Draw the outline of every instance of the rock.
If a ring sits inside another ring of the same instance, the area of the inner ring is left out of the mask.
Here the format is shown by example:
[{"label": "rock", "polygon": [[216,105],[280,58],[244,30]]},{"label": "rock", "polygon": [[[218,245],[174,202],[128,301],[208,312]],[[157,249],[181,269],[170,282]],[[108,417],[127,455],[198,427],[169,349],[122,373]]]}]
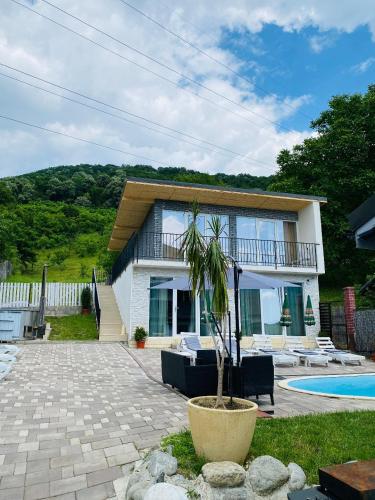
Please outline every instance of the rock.
[{"label": "rock", "polygon": [[303,470],[298,464],[294,463],[289,463],[288,468],[290,475],[289,481],[288,484],[290,490],[293,491],[301,490],[304,488],[306,481],[306,476]]},{"label": "rock", "polygon": [[177,469],[177,459],[167,453],[160,451],[153,451],[150,455],[148,459],[148,469],[150,473],[154,477],[158,477],[162,473],[168,475],[172,475],[176,473]]},{"label": "rock", "polygon": [[278,488],[285,484],[289,478],[289,470],[278,460],[270,456],[265,455],[257,458],[251,463],[248,472],[248,479],[254,492],[263,495],[271,493]]},{"label": "rock", "polygon": [[144,500],[146,494],[152,484],[151,482],[147,481],[142,481],[142,482],[134,484],[129,488],[126,494],[126,500]]},{"label": "rock", "polygon": [[144,500],[188,500],[187,492],[184,488],[170,484],[166,483],[157,483],[148,489],[144,497]]},{"label": "rock", "polygon": [[202,468],[202,473],[203,477],[211,486],[220,488],[227,487],[235,487],[243,485],[246,477],[246,472],[241,466],[236,463],[228,461],[221,462],[213,462],[205,464]]}]

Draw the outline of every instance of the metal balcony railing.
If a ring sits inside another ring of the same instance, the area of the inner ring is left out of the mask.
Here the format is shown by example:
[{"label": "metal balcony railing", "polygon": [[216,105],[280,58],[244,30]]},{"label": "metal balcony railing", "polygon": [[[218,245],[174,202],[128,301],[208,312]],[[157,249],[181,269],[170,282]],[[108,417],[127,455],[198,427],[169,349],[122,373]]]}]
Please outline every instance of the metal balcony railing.
[{"label": "metal balcony railing", "polygon": [[[317,244],[311,243],[265,240],[223,237],[219,239],[225,254],[235,257],[239,264],[248,265],[268,266],[276,269],[280,267],[290,267],[317,268],[317,254],[316,250]],[[156,233],[142,233],[133,235],[115,263],[111,275],[114,282],[131,261],[142,259],[184,261],[184,256],[181,250],[182,235],[167,233]],[[210,236],[204,237],[208,241]]]}]

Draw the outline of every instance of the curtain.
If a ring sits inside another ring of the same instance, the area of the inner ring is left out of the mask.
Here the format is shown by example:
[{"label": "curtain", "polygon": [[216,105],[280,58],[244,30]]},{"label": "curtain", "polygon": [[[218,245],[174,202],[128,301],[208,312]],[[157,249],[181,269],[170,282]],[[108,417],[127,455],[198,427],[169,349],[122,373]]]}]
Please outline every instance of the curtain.
[{"label": "curtain", "polygon": [[304,313],[304,309],[302,287],[288,287],[284,289],[288,296],[292,323],[286,330],[288,336],[305,336]]},{"label": "curtain", "polygon": [[261,314],[260,299],[260,294],[259,290],[240,290],[240,307],[241,329],[242,335],[247,336],[255,334],[261,334],[262,332]]},{"label": "curtain", "polygon": [[282,305],[282,294],[280,289],[262,289],[261,292],[262,312],[263,316],[262,318],[264,326],[264,331],[265,335],[282,335],[282,328],[280,324],[280,320]]},{"label": "curtain", "polygon": [[296,222],[288,222],[286,221],[283,223],[284,227],[284,236],[285,244],[284,242],[285,249],[284,253],[285,257],[285,265],[295,265],[297,261],[297,246],[296,242],[297,238],[296,233]]},{"label": "curtain", "polygon": [[[172,290],[153,290],[151,287],[150,292],[149,321],[149,333],[150,337],[155,336],[172,336],[172,307],[173,295]],[[150,277],[150,287],[157,285],[170,280],[171,278],[166,278]]]},{"label": "curtain", "polygon": [[[204,309],[205,311],[205,306],[204,302],[203,295],[201,292],[200,297],[200,336],[209,336],[210,334],[209,328],[205,320],[205,316],[203,314]],[[212,290],[208,290],[204,293],[206,293],[207,309],[209,314],[211,312],[212,294]]]}]

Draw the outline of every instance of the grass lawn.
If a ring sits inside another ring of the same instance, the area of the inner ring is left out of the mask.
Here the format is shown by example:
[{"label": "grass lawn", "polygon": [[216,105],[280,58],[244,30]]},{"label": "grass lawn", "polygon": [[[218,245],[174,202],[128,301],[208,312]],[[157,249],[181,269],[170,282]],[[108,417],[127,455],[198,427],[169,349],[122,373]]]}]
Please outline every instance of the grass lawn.
[{"label": "grass lawn", "polygon": [[96,327],[95,315],[84,316],[79,314],[77,315],[73,315],[61,317],[46,317],[46,322],[51,323],[51,327],[52,329],[48,340],[80,340],[84,341],[91,340],[95,340],[99,337]]},{"label": "grass lawn", "polygon": [[[266,419],[258,419],[249,457],[251,459],[261,455],[271,455],[279,459],[286,465],[290,462],[295,462],[303,468],[310,484],[318,484],[318,476],[317,472],[319,467],[336,464],[358,459],[375,459],[375,434],[374,429],[375,411],[361,411],[359,412],[342,412],[284,418]],[[205,461],[195,455],[190,432],[186,431],[163,438],[162,446],[173,445],[173,453],[178,460],[180,473],[190,476],[198,474]]]}]

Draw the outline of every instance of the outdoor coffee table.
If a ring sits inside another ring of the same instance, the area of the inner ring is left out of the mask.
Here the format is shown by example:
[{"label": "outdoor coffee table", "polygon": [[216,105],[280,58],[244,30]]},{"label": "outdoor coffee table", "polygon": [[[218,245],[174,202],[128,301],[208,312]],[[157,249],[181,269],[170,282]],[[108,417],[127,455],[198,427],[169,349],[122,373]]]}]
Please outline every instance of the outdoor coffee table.
[{"label": "outdoor coffee table", "polygon": [[361,461],[326,467],[319,469],[319,479],[322,490],[329,495],[333,495],[335,498],[345,500],[375,500],[375,460]]}]

